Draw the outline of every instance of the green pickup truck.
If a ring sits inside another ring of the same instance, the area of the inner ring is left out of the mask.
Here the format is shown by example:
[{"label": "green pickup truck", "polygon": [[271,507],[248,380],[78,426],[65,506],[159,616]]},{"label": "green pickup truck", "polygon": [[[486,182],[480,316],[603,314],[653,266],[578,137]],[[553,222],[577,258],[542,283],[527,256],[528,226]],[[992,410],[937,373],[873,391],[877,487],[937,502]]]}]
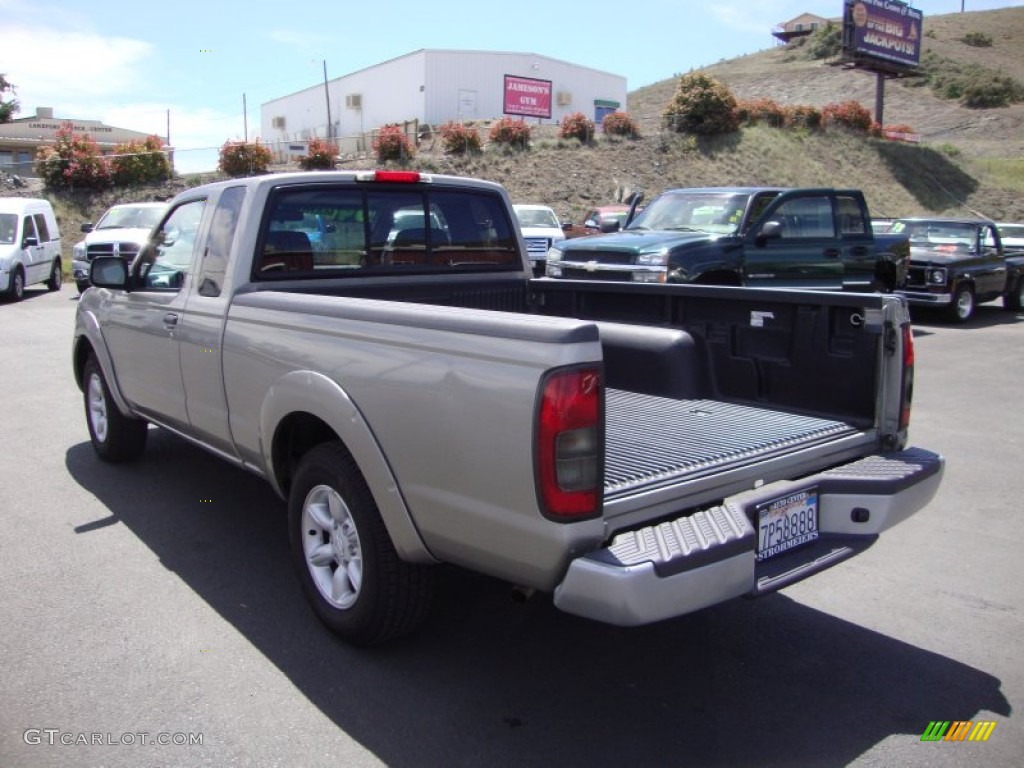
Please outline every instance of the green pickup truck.
[{"label": "green pickup truck", "polygon": [[554,244],[548,254],[546,275],[553,278],[619,280],[647,283],[683,283],[890,292],[904,279],[910,250],[906,236],[873,234],[867,203],[860,191],[829,189],[790,189],[759,187],[669,189],[655,198],[642,212],[630,217],[619,232],[614,225],[602,234]]}]

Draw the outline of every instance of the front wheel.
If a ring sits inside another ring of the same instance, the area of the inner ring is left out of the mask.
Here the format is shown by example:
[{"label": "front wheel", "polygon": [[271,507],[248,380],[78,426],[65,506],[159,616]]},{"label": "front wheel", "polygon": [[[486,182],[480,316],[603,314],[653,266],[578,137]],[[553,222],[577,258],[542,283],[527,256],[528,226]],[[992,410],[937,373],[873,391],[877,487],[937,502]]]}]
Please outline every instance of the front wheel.
[{"label": "front wheel", "polygon": [[301,459],[289,493],[289,525],[291,557],[303,590],[320,620],[343,639],[355,645],[372,646],[411,632],[427,617],[432,597],[434,572],[430,567],[405,563],[397,554],[370,491],[350,454],[339,442],[328,442],[312,449]]},{"label": "front wheel", "polygon": [[62,282],[63,277],[62,272],[62,267],[59,259],[54,261],[51,272],[51,276],[46,283],[48,290],[52,292],[61,290]]},{"label": "front wheel", "polygon": [[84,368],[84,404],[87,423],[93,448],[101,459],[113,463],[127,462],[138,458],[144,450],[148,432],[148,425],[146,421],[122,415],[114,402],[100,366],[95,357],[90,356]]},{"label": "front wheel", "polygon": [[963,323],[970,319],[973,316],[976,304],[974,292],[972,287],[968,285],[959,285],[954,292],[952,303],[947,311],[948,318],[954,322]]},{"label": "front wheel", "polygon": [[1024,306],[1024,275],[1017,278],[1015,285],[1003,296],[1003,305],[1005,309],[1013,311],[1021,311]]},{"label": "front wheel", "polygon": [[24,298],[25,284],[25,279],[23,271],[19,267],[12,272],[9,279],[9,298],[14,301],[20,301]]}]

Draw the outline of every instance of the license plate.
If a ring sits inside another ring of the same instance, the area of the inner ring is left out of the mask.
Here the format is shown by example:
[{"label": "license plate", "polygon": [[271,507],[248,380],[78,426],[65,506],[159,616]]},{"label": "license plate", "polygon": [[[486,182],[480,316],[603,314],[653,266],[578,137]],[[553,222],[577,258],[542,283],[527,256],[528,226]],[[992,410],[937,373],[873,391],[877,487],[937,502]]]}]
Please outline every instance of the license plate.
[{"label": "license plate", "polygon": [[818,493],[816,489],[809,489],[785,496],[758,506],[757,511],[758,537],[757,561],[760,562],[817,539],[819,535],[818,526]]}]

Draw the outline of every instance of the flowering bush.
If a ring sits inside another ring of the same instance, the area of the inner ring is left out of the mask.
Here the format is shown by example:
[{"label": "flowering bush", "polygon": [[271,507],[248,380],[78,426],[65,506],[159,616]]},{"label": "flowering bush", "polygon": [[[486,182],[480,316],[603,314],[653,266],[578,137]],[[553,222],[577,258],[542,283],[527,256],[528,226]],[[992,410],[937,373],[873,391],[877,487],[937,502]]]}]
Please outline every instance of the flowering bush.
[{"label": "flowering bush", "polygon": [[762,99],[746,100],[737,102],[736,113],[740,123],[746,125],[754,125],[762,123],[772,127],[783,127],[786,123],[786,109],[773,100],[762,97]]},{"label": "flowering bush", "polygon": [[98,144],[87,134],[74,134],[71,122],[65,121],[55,133],[55,142],[53,146],[46,146],[39,149],[36,155],[35,169],[47,187],[53,188],[72,187],[95,189],[104,189],[112,185],[110,166],[101,153]]},{"label": "flowering bush", "polygon": [[493,143],[521,149],[528,149],[532,129],[521,119],[514,119],[506,117],[496,121],[492,124],[488,136],[488,140]]},{"label": "flowering bush", "polygon": [[622,136],[632,138],[638,138],[639,132],[636,124],[631,118],[628,113],[616,111],[605,115],[602,121],[602,130],[604,134],[614,136]]},{"label": "flowering bush", "polygon": [[799,105],[796,105],[785,108],[785,127],[806,128],[814,130],[821,128],[823,123],[823,116],[820,110],[812,106]]},{"label": "flowering bush", "polygon": [[677,132],[682,132],[705,135],[735,132],[739,126],[739,121],[736,111],[737,104],[735,98],[726,86],[713,78],[700,73],[690,73],[680,78],[674,97],[665,110],[663,115],[669,128]]},{"label": "flowering bush", "polygon": [[121,186],[136,185],[167,180],[172,176],[172,167],[169,159],[162,149],[162,142],[158,136],[151,135],[142,141],[133,141],[115,146],[115,154],[110,160],[110,168],[114,184]]},{"label": "flowering bush", "polygon": [[398,124],[387,124],[380,129],[372,144],[373,149],[377,156],[377,161],[383,164],[389,161],[403,162],[415,154],[415,150],[409,138]]},{"label": "flowering bush", "polygon": [[314,137],[307,142],[307,155],[299,159],[299,167],[304,170],[333,170],[338,156],[337,147],[331,142]]},{"label": "flowering bush", "polygon": [[240,141],[228,141],[220,148],[218,166],[221,171],[230,176],[235,177],[265,173],[270,165],[272,158],[272,154],[269,148],[258,141],[251,143]]},{"label": "flowering bush", "polygon": [[580,112],[565,115],[561,122],[559,132],[559,137],[565,139],[574,138],[583,143],[589,143],[593,139],[595,132],[595,123]]},{"label": "flowering bush", "polygon": [[466,154],[477,153],[481,151],[481,141],[479,133],[475,127],[471,127],[461,122],[449,121],[439,127],[443,151],[454,154]]},{"label": "flowering bush", "polygon": [[839,103],[831,103],[825,106],[822,112],[825,126],[840,126],[855,131],[867,133],[871,130],[873,122],[871,114],[865,107],[858,102],[852,100]]}]

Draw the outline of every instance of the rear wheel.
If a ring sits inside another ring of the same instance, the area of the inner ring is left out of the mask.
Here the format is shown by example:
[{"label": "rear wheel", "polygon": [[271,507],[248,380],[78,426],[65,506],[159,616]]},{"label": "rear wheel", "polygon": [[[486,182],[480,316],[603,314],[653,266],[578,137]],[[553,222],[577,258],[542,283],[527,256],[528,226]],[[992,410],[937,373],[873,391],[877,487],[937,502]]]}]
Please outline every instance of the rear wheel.
[{"label": "rear wheel", "polygon": [[62,267],[59,259],[54,261],[50,277],[47,281],[46,284],[49,291],[59,291],[62,285]]},{"label": "rear wheel", "polygon": [[973,316],[976,304],[975,299],[975,295],[972,286],[961,284],[956,289],[953,296],[953,300],[947,311],[948,318],[954,322],[962,323],[967,321]]},{"label": "rear wheel", "polygon": [[334,632],[354,645],[374,645],[408,633],[421,624],[428,614],[433,590],[433,568],[403,562],[396,552],[369,489],[351,456],[339,442],[331,442],[314,447],[300,461],[289,495],[289,526],[291,553],[300,583],[317,616]]},{"label": "rear wheel", "polygon": [[1006,310],[1019,311],[1024,307],[1024,276],[1017,278],[1015,285],[1003,296],[1003,305]]},{"label": "rear wheel", "polygon": [[123,416],[114,402],[100,366],[95,357],[90,356],[84,368],[84,402],[86,418],[92,445],[99,457],[105,461],[116,463],[131,461],[139,457],[145,448],[149,425],[144,420]]}]

